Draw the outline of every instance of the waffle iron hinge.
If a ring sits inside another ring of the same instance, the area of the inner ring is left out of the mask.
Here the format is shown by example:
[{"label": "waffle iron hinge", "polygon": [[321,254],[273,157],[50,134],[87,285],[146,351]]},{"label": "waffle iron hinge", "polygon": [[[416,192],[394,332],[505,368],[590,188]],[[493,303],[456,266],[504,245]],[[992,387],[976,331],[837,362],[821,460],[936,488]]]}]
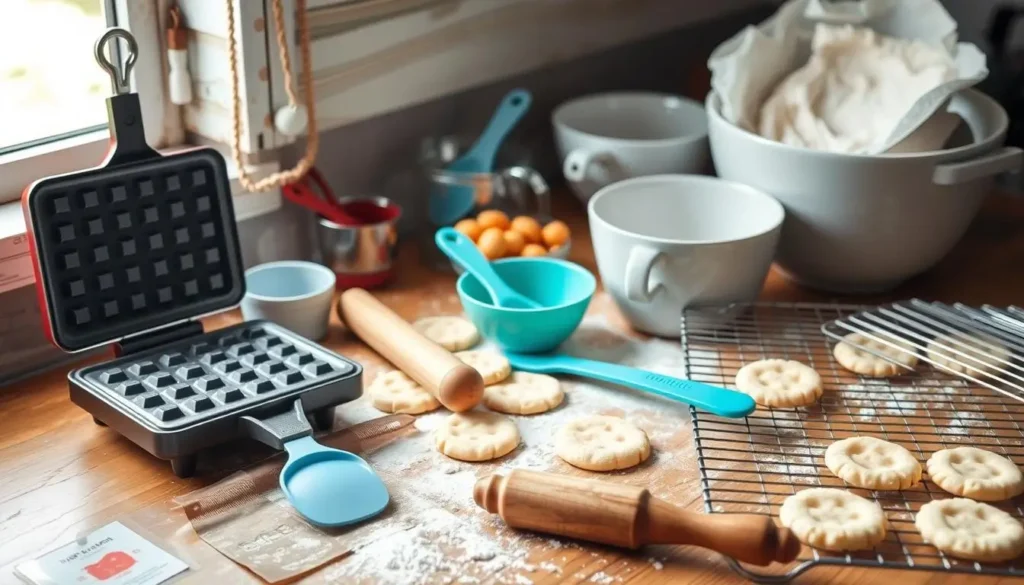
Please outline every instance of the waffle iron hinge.
[{"label": "waffle iron hinge", "polygon": [[204,330],[201,321],[195,320],[191,320],[142,334],[124,338],[113,346],[116,357],[126,356],[139,352],[204,334]]}]

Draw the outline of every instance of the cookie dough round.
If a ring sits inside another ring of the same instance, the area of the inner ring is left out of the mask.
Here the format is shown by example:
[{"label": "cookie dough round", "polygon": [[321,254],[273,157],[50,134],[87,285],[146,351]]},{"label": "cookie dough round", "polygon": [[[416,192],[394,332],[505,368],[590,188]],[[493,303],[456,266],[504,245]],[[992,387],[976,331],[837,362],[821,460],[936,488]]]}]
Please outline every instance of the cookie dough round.
[{"label": "cookie dough round", "polygon": [[[912,345],[901,339],[887,333],[873,332],[871,336],[889,341],[891,345],[858,333],[847,334],[840,343],[835,346],[833,356],[842,367],[856,374],[872,377],[893,377],[906,372],[898,363],[912,370],[917,365],[918,358]],[[870,353],[866,349],[885,356],[887,360]]]},{"label": "cookie dough round", "polygon": [[977,375],[993,373],[1007,367],[1006,361],[1010,359],[1010,352],[1000,341],[990,336],[971,335],[964,333],[952,333],[937,336],[927,345],[926,354],[930,360],[956,373],[964,373],[970,375]]},{"label": "cookie dough round", "polygon": [[517,426],[508,418],[495,413],[480,411],[469,411],[461,413],[454,413],[442,422],[435,432],[435,444],[438,451],[447,456],[461,461],[476,462],[496,459],[513,451],[521,441]]},{"label": "cookie dough round", "polygon": [[537,414],[552,410],[562,403],[564,394],[557,379],[547,375],[522,372],[513,372],[509,378],[500,383],[486,387],[483,396],[483,403],[490,409],[498,412],[521,415]]},{"label": "cookie dough round", "polygon": [[477,328],[470,322],[462,317],[452,316],[438,316],[419,319],[412,324],[416,330],[439,345],[452,352],[469,349],[478,343],[480,338]]},{"label": "cookie dough round", "polygon": [[625,420],[617,417],[600,415],[593,415],[574,420],[559,429],[555,437],[555,452],[559,457],[575,467],[592,471],[610,471],[629,468],[642,463],[650,456],[651,450],[649,439],[644,431]]},{"label": "cookie dough round", "polygon": [[453,354],[458,358],[465,363],[476,369],[481,375],[484,381],[485,385],[491,385],[500,382],[508,377],[511,373],[511,367],[507,359],[502,355],[492,351],[478,350],[472,350],[468,351],[461,351]]},{"label": "cookie dough round", "polygon": [[992,452],[973,447],[959,447],[935,452],[927,461],[926,466],[930,479],[939,487],[945,491],[955,495],[982,501],[1000,501],[1012,498],[1024,492],[1024,477],[1018,467],[1009,459]]},{"label": "cookie dough round", "polygon": [[870,549],[885,539],[887,523],[881,508],[878,504],[844,490],[831,488],[809,488],[785,499],[779,511],[780,522],[791,530],[800,541],[815,548],[831,551],[850,551]]},{"label": "cookie dough round", "polygon": [[434,396],[424,389],[420,385],[400,371],[392,371],[379,374],[367,388],[367,394],[374,408],[389,413],[419,414],[436,410],[441,406]]},{"label": "cookie dough round", "polygon": [[868,436],[847,438],[831,444],[827,449],[824,456],[824,463],[832,473],[852,486],[872,490],[900,490],[912,487],[920,482],[922,475],[922,467],[916,458],[905,448],[899,445]]},{"label": "cookie dough round", "polygon": [[915,524],[923,540],[944,553],[962,559],[986,562],[999,562],[1013,559],[1024,553],[1024,526],[1011,515],[990,505],[963,498],[952,498],[932,501],[923,505],[916,515]]},{"label": "cookie dough round", "polygon": [[777,359],[767,359],[746,364],[736,373],[735,384],[737,389],[751,396],[757,404],[769,407],[789,407],[806,406],[814,404],[822,394],[823,390],[820,375],[813,369],[797,361]]}]

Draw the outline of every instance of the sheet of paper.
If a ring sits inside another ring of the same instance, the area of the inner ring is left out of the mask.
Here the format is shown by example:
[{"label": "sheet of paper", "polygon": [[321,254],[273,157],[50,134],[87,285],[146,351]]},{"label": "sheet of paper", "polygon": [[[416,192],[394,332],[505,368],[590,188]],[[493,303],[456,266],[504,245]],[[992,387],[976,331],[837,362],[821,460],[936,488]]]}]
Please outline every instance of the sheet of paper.
[{"label": "sheet of paper", "polygon": [[814,0],[786,0],[775,14],[756,26],[748,26],[717,47],[710,56],[708,66],[712,74],[711,85],[721,101],[720,112],[725,119],[739,127],[756,133],[761,108],[775,87],[790,73],[808,62],[815,25],[823,22],[852,24],[872,29],[881,34],[907,40],[920,40],[936,47],[944,47],[953,59],[957,70],[957,78],[942,84],[921,96],[893,127],[884,140],[879,140],[869,154],[883,152],[900,143],[900,153],[912,147],[930,151],[942,145],[925,141],[932,136],[930,129],[923,129],[920,136],[911,135],[948,102],[951,96],[984,80],[988,74],[985,54],[973,44],[958,42],[956,22],[951,18],[939,0],[865,0],[843,3]]},{"label": "sheet of paper", "polygon": [[59,548],[36,559],[18,566],[15,571],[19,577],[29,583],[37,585],[157,585],[187,570],[188,565],[165,551],[119,522],[113,522],[89,534],[82,539]]}]

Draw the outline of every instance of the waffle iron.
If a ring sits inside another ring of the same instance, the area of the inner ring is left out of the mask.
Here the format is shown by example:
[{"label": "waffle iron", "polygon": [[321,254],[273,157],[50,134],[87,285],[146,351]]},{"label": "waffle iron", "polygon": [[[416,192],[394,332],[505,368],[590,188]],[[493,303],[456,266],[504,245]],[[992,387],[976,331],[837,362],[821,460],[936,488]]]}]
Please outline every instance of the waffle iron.
[{"label": "waffle iron", "polygon": [[[22,200],[45,331],[53,343],[68,353],[113,344],[116,359],[72,371],[68,374],[71,401],[91,413],[97,423],[111,427],[160,459],[170,460],[174,473],[183,478],[194,474],[199,450],[247,435],[279,448],[281,442],[263,432],[254,432],[254,421],[273,420],[290,411],[304,412],[319,427],[330,427],[334,406],[361,396],[361,366],[271,322],[252,321],[205,334],[200,318],[238,305],[246,290],[225,159],[215,149],[201,148],[163,157],[146,144],[138,95],[129,91],[129,74],[138,52],[134,39],[125,29],[111,28],[102,35],[95,45],[96,60],[112,76],[114,95],[107,100],[111,143],[105,162],[95,169],[41,179],[27,188]],[[114,65],[103,55],[103,45],[117,37],[126,41],[128,57],[123,66]]]}]

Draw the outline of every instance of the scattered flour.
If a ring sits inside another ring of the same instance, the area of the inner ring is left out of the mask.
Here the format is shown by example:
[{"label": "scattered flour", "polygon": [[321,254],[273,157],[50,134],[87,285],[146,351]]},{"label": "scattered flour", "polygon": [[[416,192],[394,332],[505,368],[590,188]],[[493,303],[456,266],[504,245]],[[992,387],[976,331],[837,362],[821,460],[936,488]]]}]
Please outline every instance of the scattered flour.
[{"label": "scattered flour", "polygon": [[539,568],[550,573],[560,574],[563,571],[560,567],[550,562],[545,561],[539,564]]},{"label": "scattered flour", "polygon": [[[449,413],[443,410],[418,416],[414,426],[420,432],[387,445],[367,457],[372,466],[384,476],[417,478],[403,484],[418,497],[400,505],[418,507],[414,526],[376,538],[371,537],[347,559],[323,570],[325,582],[417,584],[442,581],[449,576],[453,583],[493,582],[512,585],[533,583],[525,574],[537,569],[559,575],[563,569],[551,562],[532,565],[526,557],[532,552],[577,547],[574,543],[507,529],[499,517],[480,510],[472,500],[472,489],[479,476],[504,469],[548,470],[561,465],[553,452],[554,431],[573,418],[592,413],[609,413],[625,417],[647,431],[657,458],[668,459],[669,455],[658,450],[686,429],[689,419],[688,406],[619,387],[562,379],[566,402],[551,412],[529,416],[511,416],[521,434],[522,444],[508,456],[490,464],[468,464],[451,460],[435,450],[432,433]],[[575,355],[597,359],[617,357],[626,363],[668,375],[683,376],[682,351],[678,341],[656,340],[640,341],[612,332],[603,316],[587,317],[570,346]],[[349,425],[381,416],[365,398],[340,407],[339,414]],[[597,583],[612,583],[597,573],[590,579]],[[673,461],[673,465],[695,466],[696,461]],[[493,349],[486,341],[479,349]]]}]

